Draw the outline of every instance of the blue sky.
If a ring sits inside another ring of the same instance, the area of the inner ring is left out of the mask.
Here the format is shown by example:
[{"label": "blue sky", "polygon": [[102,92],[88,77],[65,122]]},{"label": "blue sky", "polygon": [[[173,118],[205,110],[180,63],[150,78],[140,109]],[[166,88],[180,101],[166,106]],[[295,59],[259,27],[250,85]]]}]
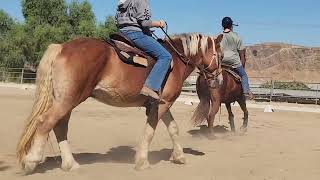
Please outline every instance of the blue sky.
[{"label": "blue sky", "polygon": [[[234,28],[241,36],[246,44],[252,44],[264,42],[279,42],[290,43],[308,46],[316,46],[320,47],[320,15],[319,10],[320,4],[320,0],[241,0],[178,0],[150,0],[152,10],[154,19],[165,19],[169,24],[169,33],[194,32],[198,32],[215,35],[221,31],[220,22],[224,16],[230,16],[241,26]],[[117,0],[89,0],[92,5],[98,21],[103,21],[107,15],[114,15],[117,3]],[[4,10],[20,21],[24,20],[21,14],[20,0],[0,0],[0,8]]]}]

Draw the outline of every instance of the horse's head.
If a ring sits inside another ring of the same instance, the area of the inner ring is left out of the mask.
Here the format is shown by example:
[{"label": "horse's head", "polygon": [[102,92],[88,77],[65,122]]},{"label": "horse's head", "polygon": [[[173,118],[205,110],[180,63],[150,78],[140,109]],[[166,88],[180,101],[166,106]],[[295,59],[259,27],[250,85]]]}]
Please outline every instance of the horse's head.
[{"label": "horse's head", "polygon": [[209,74],[217,74],[217,75],[221,73],[221,63],[223,56],[223,54],[222,49],[220,44],[223,38],[222,34],[217,37],[218,38],[213,37],[209,37],[203,36],[201,42],[202,40],[201,45],[202,44],[200,48],[201,49],[200,54],[201,52],[200,57],[197,62],[197,66],[201,72]]},{"label": "horse's head", "polygon": [[201,50],[202,54],[200,61],[196,64],[199,64],[197,66],[200,71],[200,75],[203,75],[207,82],[208,86],[212,88],[216,88],[223,84],[223,80],[221,62],[223,58],[223,53],[222,48],[220,44],[223,38],[223,34],[221,34],[216,38],[212,37],[208,37],[207,42],[206,48]]},{"label": "horse's head", "polygon": [[198,68],[202,72],[206,72],[207,74],[211,74],[220,72],[222,56],[222,51],[220,47],[220,43],[224,35],[220,35],[216,38],[196,33],[192,33],[190,34],[185,34],[177,35],[173,37],[174,45],[177,51],[183,55],[183,60],[187,62],[189,66],[190,65]]}]

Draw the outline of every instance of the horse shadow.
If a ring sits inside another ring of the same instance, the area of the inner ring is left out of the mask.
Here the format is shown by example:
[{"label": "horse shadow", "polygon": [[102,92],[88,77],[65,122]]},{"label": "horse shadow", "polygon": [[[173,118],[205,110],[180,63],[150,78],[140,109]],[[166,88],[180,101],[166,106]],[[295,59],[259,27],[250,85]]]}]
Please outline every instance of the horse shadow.
[{"label": "horse shadow", "polygon": [[[127,146],[120,146],[111,149],[106,153],[82,153],[74,154],[75,160],[81,165],[86,165],[102,163],[109,163],[130,164],[134,164],[134,159],[136,152],[133,147]],[[40,164],[35,173],[44,173],[47,171],[56,169],[60,167],[61,163],[61,159],[60,155],[55,157],[47,157],[45,162]],[[172,151],[171,149],[164,149],[162,150],[149,152],[149,161],[151,165],[155,165],[162,161],[169,161]],[[205,153],[188,148],[184,148],[183,150],[185,154],[190,154],[196,156],[204,156]]]},{"label": "horse shadow", "polygon": [[0,161],[0,171],[4,171],[9,169],[12,167],[5,165],[5,163],[1,161]]},{"label": "horse shadow", "polygon": [[[206,125],[197,126],[200,128],[198,129],[196,129],[188,131],[188,133],[192,135],[194,137],[200,137],[207,136],[208,134],[208,127]],[[216,125],[218,126],[214,126],[212,130],[213,130],[214,133],[219,135],[220,136],[228,136],[232,133],[227,126],[223,125]]]}]

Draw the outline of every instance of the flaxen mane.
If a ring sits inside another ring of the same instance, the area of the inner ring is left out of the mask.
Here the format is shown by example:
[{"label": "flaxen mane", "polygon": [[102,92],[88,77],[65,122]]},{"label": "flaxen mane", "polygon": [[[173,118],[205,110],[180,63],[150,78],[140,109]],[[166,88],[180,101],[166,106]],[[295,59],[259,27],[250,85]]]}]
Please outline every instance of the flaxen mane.
[{"label": "flaxen mane", "polygon": [[[184,53],[187,56],[191,56],[195,55],[201,50],[204,55],[207,50],[208,50],[208,39],[212,37],[202,35],[198,33],[186,33],[188,34],[183,34],[175,35],[171,38],[176,39],[180,39],[182,42]],[[199,43],[200,45],[200,50],[199,47]]]}]

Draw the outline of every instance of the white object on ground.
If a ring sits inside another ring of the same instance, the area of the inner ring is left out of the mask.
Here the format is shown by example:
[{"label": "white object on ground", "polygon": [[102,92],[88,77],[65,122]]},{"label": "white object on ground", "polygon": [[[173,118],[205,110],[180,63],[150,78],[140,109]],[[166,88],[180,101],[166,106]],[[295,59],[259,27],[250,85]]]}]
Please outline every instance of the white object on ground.
[{"label": "white object on ground", "polygon": [[274,112],[274,110],[271,105],[267,105],[265,109],[264,108],[264,112],[268,113],[273,112]]},{"label": "white object on ground", "polygon": [[191,99],[187,99],[184,104],[187,105],[188,105],[192,106],[193,104],[193,103]]}]

